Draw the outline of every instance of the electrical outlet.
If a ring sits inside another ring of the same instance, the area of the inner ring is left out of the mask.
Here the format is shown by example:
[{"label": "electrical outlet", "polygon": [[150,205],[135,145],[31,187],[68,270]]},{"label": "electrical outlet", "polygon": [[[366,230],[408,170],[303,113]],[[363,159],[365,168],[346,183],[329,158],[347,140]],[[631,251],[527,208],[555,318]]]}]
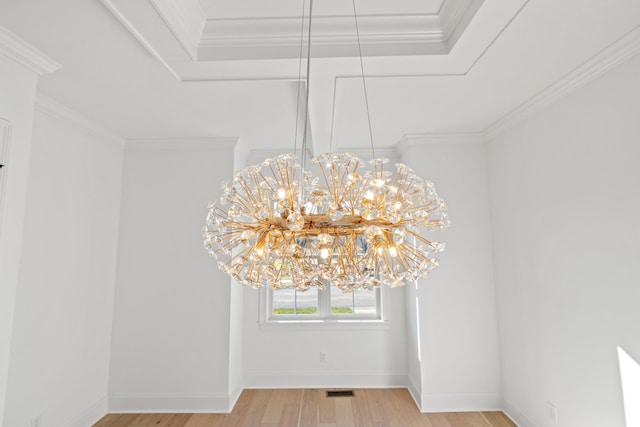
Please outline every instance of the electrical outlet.
[{"label": "electrical outlet", "polygon": [[547,402],[548,410],[548,415],[551,420],[557,425],[558,423],[558,412],[556,406],[550,402]]},{"label": "electrical outlet", "polygon": [[327,353],[322,351],[320,353],[320,362],[322,363],[326,363],[327,361]]},{"label": "electrical outlet", "polygon": [[42,417],[40,416],[38,416],[31,419],[31,427],[42,427]]}]

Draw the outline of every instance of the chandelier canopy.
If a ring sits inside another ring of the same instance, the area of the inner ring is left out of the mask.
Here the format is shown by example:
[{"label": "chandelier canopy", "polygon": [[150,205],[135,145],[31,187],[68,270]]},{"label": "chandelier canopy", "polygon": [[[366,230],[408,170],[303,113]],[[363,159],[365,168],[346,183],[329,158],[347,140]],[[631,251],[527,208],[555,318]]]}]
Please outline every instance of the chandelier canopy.
[{"label": "chandelier canopy", "polygon": [[223,183],[223,193],[218,203],[210,202],[206,223],[202,230],[205,248],[213,258],[222,255],[229,258],[218,262],[219,268],[241,284],[254,287],[293,288],[303,291],[313,287],[325,289],[325,282],[331,282],[346,292],[379,287],[383,283],[391,287],[398,287],[424,277],[439,263],[434,256],[445,248],[443,243],[431,241],[420,235],[421,230],[442,229],[449,225],[445,203],[436,193],[433,184],[420,178],[407,166],[398,163],[392,171],[387,159],[375,157],[354,0],[353,4],[373,158],[368,164],[352,154],[327,153],[314,158],[313,172],[306,167],[306,151],[311,35],[311,20],[313,0],[310,0],[307,58],[307,82],[305,115],[301,162],[291,153],[267,159],[261,165],[249,167],[235,174],[233,181]]}]

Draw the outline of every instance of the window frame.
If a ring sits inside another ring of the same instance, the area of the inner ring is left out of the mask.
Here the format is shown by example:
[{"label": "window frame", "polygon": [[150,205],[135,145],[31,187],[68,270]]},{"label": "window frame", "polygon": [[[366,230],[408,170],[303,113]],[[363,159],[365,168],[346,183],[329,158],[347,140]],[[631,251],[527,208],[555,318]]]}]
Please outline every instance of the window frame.
[{"label": "window frame", "polygon": [[311,315],[273,315],[273,295],[275,291],[269,287],[261,288],[260,297],[260,324],[332,324],[345,323],[356,324],[363,323],[370,324],[385,323],[384,312],[384,303],[383,301],[385,293],[382,287],[374,289],[376,300],[376,312],[372,314],[355,313],[353,314],[332,314],[330,310],[331,308],[331,287],[327,284],[327,290],[322,290],[318,289],[318,313]]}]

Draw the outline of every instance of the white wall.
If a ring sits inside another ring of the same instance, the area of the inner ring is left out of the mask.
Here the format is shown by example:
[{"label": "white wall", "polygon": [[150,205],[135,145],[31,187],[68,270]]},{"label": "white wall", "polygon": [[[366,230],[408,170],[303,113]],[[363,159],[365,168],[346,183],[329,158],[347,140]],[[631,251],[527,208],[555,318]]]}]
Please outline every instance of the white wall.
[{"label": "white wall", "polygon": [[236,139],[213,139],[203,140],[174,140],[128,141],[125,151],[115,306],[110,379],[110,410],[115,412],[174,411],[202,411],[227,412],[235,397],[229,393],[230,382],[240,375],[230,373],[230,354],[237,352],[237,346],[230,344],[230,327],[234,311],[230,307],[237,295],[231,291],[229,277],[217,269],[216,262],[204,252],[200,230],[205,220],[207,202],[220,196],[220,183],[231,178],[233,173],[233,148]]},{"label": "white wall", "polygon": [[[427,234],[428,238],[446,243],[446,251],[442,253],[440,266],[418,284],[417,295],[419,307],[415,316],[411,297],[406,303],[412,317],[419,319],[419,341],[411,341],[410,357],[415,358],[416,346],[420,346],[420,383],[414,379],[414,387],[421,387],[419,403],[423,412],[497,409],[501,404],[500,376],[491,247],[490,218],[485,150],[480,141],[457,138],[444,139],[412,137],[402,144],[402,161],[414,169],[418,175],[433,182],[438,193],[447,203],[452,226],[444,231]],[[417,373],[414,365],[412,375]]]},{"label": "white wall", "polygon": [[640,79],[640,56],[631,60],[493,140],[488,147],[497,293],[500,330],[504,401],[506,409],[526,427],[555,425],[548,413],[548,401],[557,407],[559,425],[566,427],[597,426],[625,426],[616,346],[620,346],[638,361],[640,357],[640,245]]},{"label": "white wall", "polygon": [[[406,386],[407,378],[406,333],[403,289],[382,289],[382,295],[387,325],[352,326],[346,325],[277,325],[259,328],[259,292],[266,291],[247,288],[244,297],[244,379],[246,388],[315,387],[369,387]],[[327,362],[320,362],[320,351],[327,353]]]},{"label": "white wall", "polygon": [[111,331],[122,157],[122,148],[119,142],[90,133],[58,114],[63,109],[53,111],[50,101],[46,107],[38,107],[35,115],[18,289],[17,293],[4,426],[30,426],[31,419],[40,415],[42,425],[57,426],[84,426],[92,423],[106,413],[110,339]]},{"label": "white wall", "polygon": [[0,189],[4,203],[0,225],[0,422],[3,418],[5,405],[7,381],[15,304],[18,281],[23,226],[27,189],[34,103],[36,90],[37,75],[31,71],[0,54],[0,138],[4,138],[5,129],[10,150],[3,173],[7,174],[5,189]]}]

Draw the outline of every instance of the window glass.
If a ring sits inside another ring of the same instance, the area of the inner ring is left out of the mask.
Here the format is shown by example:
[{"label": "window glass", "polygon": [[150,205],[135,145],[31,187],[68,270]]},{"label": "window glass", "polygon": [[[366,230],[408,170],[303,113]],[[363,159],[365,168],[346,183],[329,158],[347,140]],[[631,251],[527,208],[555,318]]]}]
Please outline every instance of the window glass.
[{"label": "window glass", "polygon": [[305,291],[297,291],[293,289],[281,289],[275,290],[267,289],[269,304],[267,312],[270,319],[275,320],[280,319],[293,318],[304,321],[306,319],[334,319],[369,320],[381,319],[380,294],[380,289],[366,290],[360,290],[352,292],[343,292],[338,286],[332,285],[323,290],[319,290],[315,287]]},{"label": "window glass", "polygon": [[272,315],[277,316],[290,315],[288,316],[318,315],[318,289],[310,289],[303,292],[288,288],[289,289],[280,289],[275,291],[271,291],[272,295]]}]

